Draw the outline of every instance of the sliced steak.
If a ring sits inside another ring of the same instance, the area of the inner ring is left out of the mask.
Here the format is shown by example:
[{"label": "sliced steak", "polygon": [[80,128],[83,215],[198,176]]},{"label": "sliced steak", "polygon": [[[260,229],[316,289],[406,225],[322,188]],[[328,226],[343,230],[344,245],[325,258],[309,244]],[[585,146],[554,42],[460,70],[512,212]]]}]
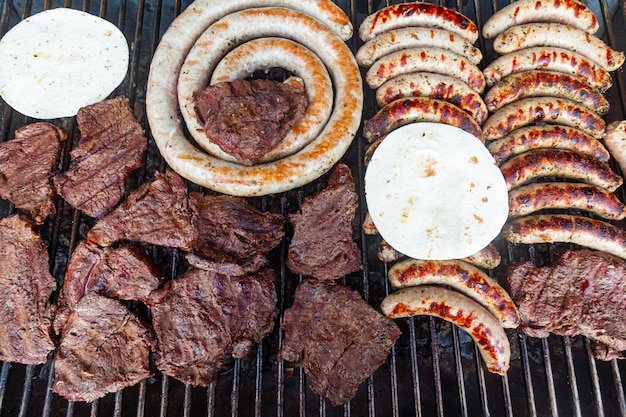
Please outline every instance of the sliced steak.
[{"label": "sliced steak", "polygon": [[119,96],[80,109],[77,114],[77,121],[81,136],[77,146],[71,152],[74,164],[69,170],[54,177],[54,182],[57,192],[73,207],[92,217],[99,217],[107,213],[120,202],[126,191],[125,182],[131,172],[141,166],[147,146],[147,141],[142,128],[131,111],[126,97]]},{"label": "sliced steak", "polygon": [[261,79],[252,81],[238,80],[217,83],[194,95],[194,107],[199,121],[210,141],[216,144],[225,152],[231,155],[244,165],[252,165],[281,142],[291,128],[301,120],[306,111],[308,100],[303,88],[299,88],[291,83],[284,83],[268,80]]},{"label": "sliced steak", "polygon": [[77,303],[69,317],[57,352],[55,364],[55,379],[53,391],[69,400],[91,402],[106,395],[136,384],[152,375],[149,366],[150,350],[155,347],[155,340],[152,331],[120,302],[91,291]]},{"label": "sliced steak", "polygon": [[48,250],[40,237],[33,229],[30,221],[18,215],[13,215],[0,220],[0,293],[0,361],[33,364],[46,363],[47,355],[55,348],[51,336],[51,327],[54,316],[54,307],[50,302],[50,297],[57,287],[55,279],[50,275]]},{"label": "sliced steak", "polygon": [[359,248],[353,240],[353,230],[352,226],[358,204],[358,199],[353,178],[348,166],[344,164],[337,164],[331,172],[327,187],[305,198],[298,213],[290,214],[288,218],[294,229],[293,237],[290,243],[287,259],[287,266],[294,273],[316,278],[322,280],[333,280],[355,271],[361,270],[363,266]]},{"label": "sliced steak", "polygon": [[245,199],[231,196],[213,196],[191,192],[189,198],[189,204],[193,214],[193,223],[198,232],[198,239],[194,242],[192,250],[187,256],[188,261],[197,268],[206,269],[229,275],[243,275],[257,270],[268,262],[266,255],[281,242],[284,232],[284,219],[283,215],[258,210],[250,205]]},{"label": "sliced steak", "polygon": [[189,250],[196,238],[197,233],[191,222],[191,212],[188,207],[187,186],[179,175],[168,169],[165,173],[155,172],[155,177],[153,181],[144,184],[130,194],[128,198],[111,212],[99,220],[88,233],[87,240],[100,246],[109,246],[121,240],[131,241]]},{"label": "sliced steak", "polygon": [[567,336],[583,335],[604,345],[596,345],[598,359],[615,357],[617,352],[626,350],[626,260],[601,252],[584,249],[567,251],[557,258],[551,266],[538,267],[531,262],[516,263],[509,266],[503,279],[503,284],[518,307],[523,329],[528,335],[536,337],[546,337],[551,333]]},{"label": "sliced steak", "polygon": [[162,284],[163,278],[158,268],[139,246],[127,245],[114,248],[101,248],[84,241],[77,245],[70,258],[59,298],[57,302],[58,309],[54,322],[54,332],[60,335],[71,311],[78,301],[88,292],[94,291],[106,296],[123,300],[133,300],[145,302],[148,298],[149,294]]},{"label": "sliced steak", "polygon": [[231,353],[234,358],[245,357],[252,345],[259,342],[272,331],[277,313],[277,297],[275,289],[275,272],[269,269],[241,277],[232,277],[198,269],[193,269],[166,283],[162,289],[155,291],[149,303],[153,318],[153,325],[157,335],[160,358],[157,362],[157,367],[164,373],[188,384],[206,386],[214,381],[226,355]]},{"label": "sliced steak", "polygon": [[56,210],[53,202],[54,190],[51,180],[59,158],[61,142],[66,138],[66,134],[59,128],[51,124],[43,122],[39,122],[28,125],[16,130],[14,139],[0,144],[0,196],[12,202],[18,209],[26,211],[38,223],[42,223],[49,214],[54,214]]},{"label": "sliced steak", "polygon": [[401,334],[400,330],[392,320],[382,315],[364,301],[356,291],[335,283],[305,279],[297,287],[293,305],[284,312],[282,327],[286,335],[278,354],[278,359],[302,365],[309,377],[312,391],[329,399],[334,406],[344,404],[354,396],[359,386],[384,363],[392,347]]}]

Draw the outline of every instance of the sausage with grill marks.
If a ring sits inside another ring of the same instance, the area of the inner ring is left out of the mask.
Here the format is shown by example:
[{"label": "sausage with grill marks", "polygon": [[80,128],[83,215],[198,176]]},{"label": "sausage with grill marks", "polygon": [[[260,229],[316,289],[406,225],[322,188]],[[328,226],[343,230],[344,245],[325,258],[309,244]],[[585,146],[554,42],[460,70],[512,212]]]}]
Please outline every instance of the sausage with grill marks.
[{"label": "sausage with grill marks", "polygon": [[429,285],[414,287],[404,288],[394,292],[386,297],[381,304],[381,311],[387,316],[393,318],[400,318],[418,315],[428,315],[438,317],[454,324],[466,331],[472,338],[477,346],[488,371],[502,375],[506,373],[509,367],[510,357],[510,345],[504,329],[496,317],[481,305],[470,298],[458,292],[440,287]]},{"label": "sausage with grill marks", "polygon": [[618,165],[623,175],[626,171],[626,121],[614,121],[609,123],[606,130],[604,138],[604,143],[611,153]]},{"label": "sausage with grill marks", "polygon": [[626,259],[626,231],[608,222],[581,216],[558,214],[534,215],[517,218],[506,224],[502,232],[504,238],[514,244],[554,243],[558,242],[574,244],[601,251]]}]

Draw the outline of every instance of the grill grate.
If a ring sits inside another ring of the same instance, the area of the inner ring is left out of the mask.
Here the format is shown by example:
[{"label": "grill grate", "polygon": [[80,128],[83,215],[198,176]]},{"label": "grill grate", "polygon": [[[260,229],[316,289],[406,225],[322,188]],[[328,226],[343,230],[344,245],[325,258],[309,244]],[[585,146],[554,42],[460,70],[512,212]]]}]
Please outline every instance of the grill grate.
[{"label": "grill grate", "polygon": [[[596,362],[591,355],[589,342],[581,337],[530,338],[517,331],[508,331],[513,354],[510,372],[502,378],[485,372],[476,347],[465,334],[437,319],[420,317],[398,321],[404,333],[385,364],[361,386],[355,398],[347,406],[335,408],[309,391],[306,374],[300,369],[292,369],[274,358],[284,336],[277,330],[245,358],[226,363],[217,382],[206,388],[193,388],[160,374],[135,386],[90,404],[68,402],[51,393],[53,363],[37,366],[2,363],[0,370],[0,416],[218,416],[228,415],[237,416],[472,416],[481,414],[487,416],[626,416],[626,400],[621,379],[626,367],[623,361]],[[150,60],[160,37],[174,18],[191,1],[133,0],[0,0],[0,36],[21,19],[50,7],[70,7],[96,14],[117,24],[129,40],[131,51],[129,74],[116,93],[127,95],[138,119],[148,129],[145,113],[145,90]],[[57,199],[57,216],[48,220],[42,229],[43,237],[49,245],[53,276],[62,279],[68,255],[85,233],[91,222]],[[361,234],[365,271],[344,278],[343,283],[360,291],[368,302],[376,307],[390,290],[386,277],[388,265],[379,262],[376,257],[377,238]],[[626,6],[623,1],[589,0],[589,5],[600,18],[604,28],[603,39],[616,50],[626,50]],[[440,0],[440,4],[462,11],[480,26],[493,12],[507,4],[509,0]],[[284,242],[275,260],[280,280],[278,291],[280,312],[290,305],[297,278],[288,273],[285,264],[287,246]],[[549,261],[555,247],[538,245],[525,250],[500,242],[504,263],[519,260]],[[289,212],[317,185],[313,184],[300,190],[257,200],[261,208]],[[626,119],[626,78],[621,70],[614,74],[615,86],[606,94],[613,105],[608,120]],[[339,4],[348,13],[356,27],[368,13],[389,4],[389,0],[339,0]],[[154,170],[163,170],[165,165],[151,137],[145,165],[130,179],[132,189],[148,179]],[[0,101],[0,140],[8,140],[17,128],[33,121],[15,112]],[[363,202],[364,141],[358,136],[343,160],[352,167]],[[164,273],[172,278],[180,272],[179,253],[155,247],[152,254]],[[372,91],[367,89],[363,118],[370,118],[377,109]],[[73,118],[59,121],[72,139],[78,134]],[[482,38],[478,43],[488,63],[496,56]],[[62,167],[66,169],[70,162],[71,140],[63,148]],[[13,213],[15,208],[6,201],[0,201],[0,217]],[[354,51],[361,45],[356,36],[348,42]],[[364,217],[366,209],[361,205],[360,218]]]}]

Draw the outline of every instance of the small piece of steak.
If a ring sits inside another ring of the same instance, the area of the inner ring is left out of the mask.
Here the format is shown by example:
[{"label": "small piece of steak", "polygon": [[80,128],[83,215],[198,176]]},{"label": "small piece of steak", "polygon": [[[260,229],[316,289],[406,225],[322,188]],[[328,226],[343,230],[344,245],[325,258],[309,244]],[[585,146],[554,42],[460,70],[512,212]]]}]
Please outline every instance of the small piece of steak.
[{"label": "small piece of steak", "polygon": [[28,212],[36,223],[41,224],[49,214],[54,214],[56,210],[53,202],[54,190],[51,180],[59,158],[61,142],[67,137],[64,131],[54,125],[43,122],[37,122],[23,127],[15,131],[15,139],[0,144],[0,196],[10,201],[19,209]]},{"label": "small piece of steak", "polygon": [[626,350],[626,278],[626,261],[610,254],[586,249],[566,251],[549,266],[539,267],[529,261],[510,265],[507,269],[502,281],[518,308],[524,332],[533,337],[546,337],[551,333],[567,336],[583,335],[605,345],[605,349],[597,349],[599,359],[620,356],[617,352]]},{"label": "small piece of steak", "polygon": [[131,172],[141,166],[147,146],[147,141],[142,128],[134,116],[125,96],[117,97],[78,109],[77,121],[81,134],[77,147],[70,152],[75,164],[69,170],[54,177],[54,182],[57,192],[73,207],[82,211],[92,217],[99,217],[109,212],[123,198],[126,188],[125,182]]},{"label": "small piece of steak", "polygon": [[189,196],[189,205],[193,213],[192,221],[198,232],[198,239],[194,242],[192,250],[186,257],[193,266],[228,275],[243,275],[257,270],[268,262],[266,255],[281,242],[284,232],[284,219],[283,215],[259,211],[242,198],[229,196],[213,196],[192,192]]},{"label": "small piece of steak", "polygon": [[197,233],[191,222],[191,212],[188,206],[187,186],[179,175],[168,169],[165,173],[155,172],[155,177],[153,181],[141,185],[138,189],[131,193],[125,201],[97,222],[88,233],[87,240],[100,246],[109,246],[121,240],[126,240],[189,250],[196,239]]},{"label": "small piece of steak", "polygon": [[231,82],[222,82],[211,85],[200,92],[194,94],[194,107],[199,121],[210,141],[216,144],[225,152],[231,155],[244,165],[253,165],[264,155],[275,148],[284,138],[290,129],[300,121],[306,112],[308,101],[303,89],[293,84],[261,79],[249,81],[236,79]]},{"label": "small piece of steak", "polygon": [[155,348],[155,338],[150,328],[120,302],[91,291],[77,303],[70,315],[57,352],[55,364],[55,380],[52,391],[71,401],[91,402],[106,395],[136,384],[152,375],[149,366],[150,350]]},{"label": "small piece of steak", "polygon": [[288,268],[294,273],[312,277],[322,280],[333,280],[355,271],[361,270],[363,266],[359,248],[353,240],[353,232],[352,225],[358,205],[358,199],[353,178],[348,166],[344,164],[337,164],[331,172],[327,187],[305,198],[298,213],[290,214],[288,218],[294,229],[293,238],[288,249],[287,264]]},{"label": "small piece of steak", "polygon": [[253,344],[258,343],[272,331],[277,313],[277,298],[275,287],[276,278],[273,270],[265,269],[253,274],[240,277],[232,277],[198,269],[192,269],[165,284],[163,288],[154,292],[148,304],[153,315],[153,325],[157,335],[159,359],[156,364],[163,373],[189,384],[206,386],[214,381],[226,355],[230,353],[234,358],[240,358],[246,355]]},{"label": "small piece of steak", "polygon": [[84,241],[79,243],[73,252],[69,261],[63,284],[57,304],[57,312],[54,322],[54,330],[56,334],[61,334],[67,318],[76,304],[87,292],[94,291],[106,296],[123,300],[133,300],[145,302],[148,298],[150,293],[158,288],[162,284],[163,278],[158,268],[139,246],[131,245],[126,245],[114,248],[101,248]]},{"label": "small piece of steak", "polygon": [[384,363],[395,342],[401,335],[401,331],[393,321],[378,312],[363,300],[357,292],[334,282],[320,281],[305,279],[297,286],[293,305],[284,312],[282,327],[286,335],[278,354],[278,359],[302,365],[310,378],[312,391],[329,399],[334,406],[341,405],[353,398],[359,386]]},{"label": "small piece of steak", "polygon": [[34,230],[30,221],[18,215],[13,215],[0,220],[0,361],[28,364],[46,363],[47,355],[55,348],[51,336],[51,327],[54,315],[54,307],[50,302],[50,297],[56,289],[56,282],[49,272],[49,257],[47,249],[41,238]]}]

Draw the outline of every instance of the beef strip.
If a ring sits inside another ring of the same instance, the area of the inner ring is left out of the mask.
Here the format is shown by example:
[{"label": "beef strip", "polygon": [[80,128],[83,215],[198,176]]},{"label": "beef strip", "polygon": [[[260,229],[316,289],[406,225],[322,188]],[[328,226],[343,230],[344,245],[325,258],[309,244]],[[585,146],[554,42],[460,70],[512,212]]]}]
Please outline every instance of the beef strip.
[{"label": "beef strip", "polygon": [[155,340],[151,329],[141,321],[120,302],[91,291],[77,303],[70,315],[57,352],[55,364],[55,379],[53,391],[69,400],[91,402],[106,395],[136,384],[151,376],[149,360],[150,350],[155,348]]},{"label": "beef strip", "polygon": [[125,97],[119,96],[79,109],[77,116],[77,121],[81,136],[77,146],[70,152],[75,164],[69,170],[54,177],[54,184],[57,191],[70,205],[92,217],[99,217],[107,213],[120,202],[126,191],[125,183],[131,172],[141,166],[147,146],[147,141],[142,128],[134,116]]},{"label": "beef strip", "polygon": [[293,273],[300,274],[323,280],[333,280],[363,268],[360,251],[353,239],[352,225],[358,205],[358,200],[352,175],[348,166],[344,164],[337,164],[331,172],[327,187],[305,198],[298,213],[290,214],[288,218],[294,229],[293,237],[290,243],[286,264]]},{"label": "beef strip", "polygon": [[19,209],[28,212],[37,223],[42,223],[48,215],[56,212],[53,200],[54,192],[51,179],[59,157],[61,142],[66,139],[66,134],[59,128],[51,124],[43,122],[37,122],[16,130],[14,139],[0,144],[0,196],[10,201]]},{"label": "beef strip", "polygon": [[0,361],[30,364],[46,363],[47,355],[55,348],[50,335],[52,322],[54,315],[54,308],[49,299],[56,288],[56,282],[49,272],[49,260],[47,248],[38,234],[33,230],[31,221],[19,215],[13,215],[0,220]]},{"label": "beef strip", "polygon": [[567,336],[583,335],[605,345],[603,349],[597,349],[599,359],[615,357],[617,352],[626,350],[626,260],[602,252],[582,249],[567,251],[557,258],[551,266],[539,267],[529,261],[510,265],[507,269],[502,281],[518,308],[524,332],[533,337],[546,337],[551,333]]},{"label": "beef strip", "polygon": [[57,305],[58,310],[54,322],[54,332],[60,335],[71,311],[78,301],[88,292],[95,291],[108,297],[126,300],[146,301],[150,293],[156,289],[162,284],[163,278],[158,268],[139,246],[127,245],[114,248],[101,248],[84,241],[77,245],[70,258]]},{"label": "beef strip", "polygon": [[136,190],[121,204],[97,222],[88,233],[87,240],[100,246],[109,246],[121,240],[126,240],[189,250],[196,239],[197,233],[191,222],[191,212],[188,206],[187,187],[181,177],[170,169],[163,174],[156,171],[154,181],[143,184]]},{"label": "beef strip", "polygon": [[384,363],[392,347],[401,334],[400,330],[392,320],[382,315],[364,301],[356,291],[333,282],[304,279],[296,289],[293,305],[284,312],[282,327],[286,335],[278,354],[278,359],[302,365],[309,377],[312,391],[329,399],[334,406],[344,404],[354,396],[360,384]]},{"label": "beef strip", "polygon": [[226,355],[231,353],[234,358],[244,357],[254,343],[258,343],[272,331],[277,313],[276,305],[277,297],[275,290],[275,272],[268,268],[242,277],[232,277],[198,269],[192,269],[165,284],[163,288],[154,292],[149,304],[153,318],[153,325],[157,335],[160,359],[157,360],[157,367],[164,373],[188,384],[206,386],[214,381]]},{"label": "beef strip", "polygon": [[201,91],[194,94],[194,107],[199,121],[210,141],[218,145],[222,150],[235,158],[238,162],[249,166],[254,164],[264,155],[275,148],[284,138],[290,129],[300,121],[306,112],[308,101],[303,89],[291,83],[283,83],[270,80],[259,79],[250,81],[244,80],[236,80],[214,84]]},{"label": "beef strip", "polygon": [[213,196],[192,192],[189,197],[189,204],[193,214],[193,223],[198,231],[198,239],[194,242],[192,250],[187,256],[188,261],[197,268],[207,269],[229,275],[243,275],[257,270],[268,262],[266,255],[281,242],[284,232],[284,219],[283,215],[258,210],[251,206],[245,199],[231,196]]}]

